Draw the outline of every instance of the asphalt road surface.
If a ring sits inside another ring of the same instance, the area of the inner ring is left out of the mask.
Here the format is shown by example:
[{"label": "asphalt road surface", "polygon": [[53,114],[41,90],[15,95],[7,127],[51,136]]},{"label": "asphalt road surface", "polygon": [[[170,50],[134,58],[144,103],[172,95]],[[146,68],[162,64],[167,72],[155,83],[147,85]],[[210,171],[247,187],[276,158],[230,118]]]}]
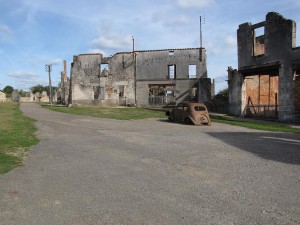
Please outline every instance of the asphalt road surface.
[{"label": "asphalt road surface", "polygon": [[24,162],[24,166],[19,167],[6,174],[0,176],[0,225],[58,225],[135,224],[140,225],[183,224],[300,224],[300,135],[293,134],[264,132],[215,123],[208,127],[198,127],[172,123],[165,120],[157,120],[153,119],[133,121],[120,121],[59,113],[46,110],[35,104],[22,104],[21,108],[25,114],[37,120],[39,143],[28,150],[28,155]]}]

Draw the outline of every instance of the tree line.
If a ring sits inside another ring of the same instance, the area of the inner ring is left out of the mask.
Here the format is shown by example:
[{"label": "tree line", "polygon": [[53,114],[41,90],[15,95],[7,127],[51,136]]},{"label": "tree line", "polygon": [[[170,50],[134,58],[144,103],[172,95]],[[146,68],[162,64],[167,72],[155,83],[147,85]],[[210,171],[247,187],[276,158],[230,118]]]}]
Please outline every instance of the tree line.
[{"label": "tree line", "polygon": [[[21,89],[21,90],[14,89],[14,87],[8,85],[4,87],[2,91],[3,92],[5,93],[7,98],[11,97],[13,92],[16,91],[17,91],[21,98],[22,97],[26,97],[26,96],[29,92],[29,91],[25,91]],[[47,92],[48,96],[49,96],[50,93],[49,86],[37,85],[35,86],[33,86],[30,88],[30,92],[34,93],[32,94],[38,93],[42,93],[43,91]],[[57,89],[57,87],[52,86],[52,91],[56,91]]]}]

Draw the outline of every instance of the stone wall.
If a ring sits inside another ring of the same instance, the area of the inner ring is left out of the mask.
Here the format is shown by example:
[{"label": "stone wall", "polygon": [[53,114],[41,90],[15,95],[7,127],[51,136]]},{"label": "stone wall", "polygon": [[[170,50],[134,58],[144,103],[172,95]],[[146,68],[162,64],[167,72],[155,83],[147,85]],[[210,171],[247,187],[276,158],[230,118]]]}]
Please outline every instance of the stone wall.
[{"label": "stone wall", "polygon": [[72,92],[71,99],[72,103],[86,103],[88,104],[93,103],[94,100],[98,100],[99,96],[98,90],[100,86],[99,78],[100,76],[100,68],[102,56],[101,54],[82,54],[77,56],[74,56],[72,65],[71,66],[71,77],[72,87],[71,94]]},{"label": "stone wall", "polygon": [[[200,88],[199,95],[196,96],[201,102],[205,102],[211,98],[211,91],[212,87],[211,80],[207,77],[206,58],[205,49],[194,48],[188,49],[176,49],[124,52],[117,53],[110,57],[104,57],[100,54],[83,54],[74,57],[71,69],[71,77],[70,79],[72,84],[71,95],[73,103],[94,103],[108,105],[127,105],[148,106],[150,97],[165,98],[163,103],[176,102],[195,98],[195,93],[194,89]],[[152,96],[154,92],[155,86],[163,91]]]},{"label": "stone wall", "polygon": [[241,115],[242,111],[242,92],[243,78],[242,74],[241,76],[235,68],[235,70],[230,67],[228,69],[228,88],[229,94],[228,98],[229,104],[229,112],[227,112],[231,115],[237,116]]},{"label": "stone wall", "polygon": [[[238,90],[229,90],[229,95],[231,99],[238,99],[236,95],[241,95],[241,102],[232,100],[230,104],[231,111],[236,113],[240,110],[238,105],[241,105],[241,115],[246,106],[249,104],[249,96],[253,105],[279,105],[277,117],[280,121],[294,121],[296,106],[298,101],[295,95],[297,88],[294,81],[294,76],[295,68],[298,68],[300,64],[300,53],[299,49],[295,49],[296,29],[296,25],[294,21],[285,18],[276,12],[271,12],[266,15],[266,21],[257,24],[245,23],[240,25],[237,32],[238,46],[238,73],[240,74],[230,81],[232,83],[237,83],[237,85],[230,85],[229,89],[234,88]],[[257,29],[263,29],[263,34],[258,36],[256,34]],[[275,101],[275,95],[278,95],[277,103]],[[237,109],[232,109],[237,106]]]},{"label": "stone wall", "polygon": [[6,94],[0,91],[0,102],[6,102],[7,98],[6,100]]},{"label": "stone wall", "polygon": [[[174,102],[179,102],[185,100],[189,100],[197,98],[193,92],[193,89],[197,89],[200,83],[200,93],[199,98],[201,102],[204,102],[211,98],[211,80],[207,76],[206,58],[205,49],[195,48],[189,49],[173,49],[149,51],[140,51],[136,52],[136,59],[137,63],[136,68],[136,98],[138,107],[148,105],[149,101],[149,97],[151,97],[150,88],[151,87],[156,85],[164,88],[164,93],[161,93],[159,97],[163,97],[164,94],[166,103],[172,98]],[[173,96],[167,96],[169,92]],[[196,70],[192,72],[191,67]]]}]

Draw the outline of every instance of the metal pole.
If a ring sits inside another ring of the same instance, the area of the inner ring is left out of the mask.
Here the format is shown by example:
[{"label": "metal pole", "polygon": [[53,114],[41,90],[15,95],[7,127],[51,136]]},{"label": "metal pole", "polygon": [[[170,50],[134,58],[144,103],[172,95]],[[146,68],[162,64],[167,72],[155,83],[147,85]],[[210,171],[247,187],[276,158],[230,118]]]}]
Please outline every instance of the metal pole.
[{"label": "metal pole", "polygon": [[200,47],[202,50],[202,16],[200,16]]},{"label": "metal pole", "polygon": [[135,51],[135,41],[133,36],[132,35],[133,48],[133,54]]},{"label": "metal pole", "polygon": [[46,64],[45,67],[46,72],[48,72],[49,80],[49,85],[50,99],[49,98],[50,102],[51,108],[52,106],[52,99],[53,101],[52,96],[52,89],[51,80],[51,76],[52,64]]},{"label": "metal pole", "polygon": [[135,107],[137,104],[137,96],[136,98],[137,92],[137,80],[136,76],[137,76],[136,72],[137,68],[136,69],[137,65],[136,60],[135,45],[135,41],[133,35],[132,38],[132,42],[133,46],[131,47],[133,47],[132,54],[133,52],[134,68],[134,84],[135,88],[134,86],[135,97],[134,95]]},{"label": "metal pole", "polygon": [[[202,16],[200,16],[200,63],[203,59],[202,50],[203,47],[202,42],[202,23],[205,23],[205,19],[204,17],[202,21]],[[201,77],[199,75],[198,86],[198,102],[200,102],[201,101],[200,88],[201,85],[200,80]]]}]

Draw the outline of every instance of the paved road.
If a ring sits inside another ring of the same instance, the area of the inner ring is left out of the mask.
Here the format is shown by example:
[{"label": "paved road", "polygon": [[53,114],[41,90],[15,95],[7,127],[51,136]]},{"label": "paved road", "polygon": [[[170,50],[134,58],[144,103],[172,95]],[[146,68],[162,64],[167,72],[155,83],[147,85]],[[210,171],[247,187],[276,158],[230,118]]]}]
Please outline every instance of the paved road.
[{"label": "paved road", "polygon": [[171,123],[161,120],[120,121],[64,114],[49,111],[34,104],[22,104],[21,108],[25,114],[36,119],[40,143],[30,149],[24,165],[6,174],[0,176],[0,225],[7,225],[52,225],[139,224],[252,224],[300,224],[300,135],[262,132],[215,123],[210,127],[197,127]]}]

